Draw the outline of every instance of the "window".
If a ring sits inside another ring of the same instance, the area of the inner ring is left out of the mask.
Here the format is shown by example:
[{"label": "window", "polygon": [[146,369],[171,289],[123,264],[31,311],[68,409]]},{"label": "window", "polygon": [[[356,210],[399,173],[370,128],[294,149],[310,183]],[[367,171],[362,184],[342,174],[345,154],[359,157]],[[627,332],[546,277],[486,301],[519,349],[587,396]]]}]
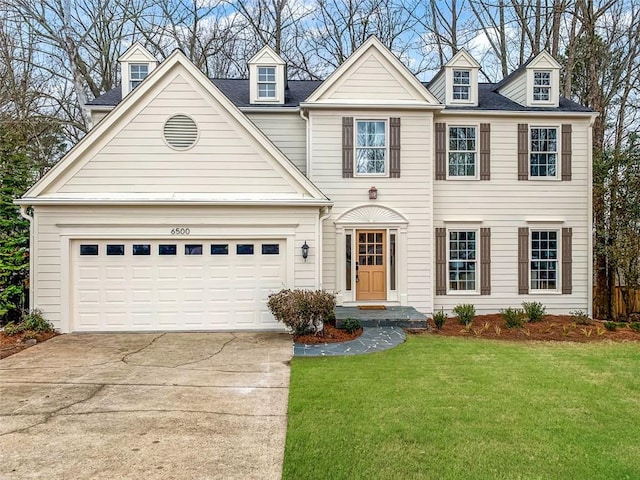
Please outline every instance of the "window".
[{"label": "window", "polygon": [[278,255],[279,253],[279,245],[277,244],[262,244],[262,254],[265,255]]},{"label": "window", "polygon": [[551,72],[547,71],[534,71],[533,96],[533,101],[542,102],[551,102]]},{"label": "window", "polygon": [[210,248],[210,251],[211,255],[228,255],[228,245],[226,244],[212,244]]},{"label": "window", "polygon": [[203,251],[202,245],[200,244],[188,244],[186,245],[185,246],[185,255],[202,255]]},{"label": "window", "polygon": [[258,98],[276,98],[276,82],[275,67],[258,67]]},{"label": "window", "polygon": [[85,256],[97,256],[98,254],[98,245],[96,244],[84,244],[80,245],[80,255]]},{"label": "window", "polygon": [[470,71],[460,70],[453,70],[453,100],[470,100]]},{"label": "window", "polygon": [[476,177],[476,151],[477,147],[476,136],[476,127],[449,127],[449,177]]},{"label": "window", "polygon": [[556,177],[557,171],[557,166],[558,150],[557,146],[558,128],[543,128],[538,127],[530,129],[530,142],[531,146],[530,153],[530,177]]},{"label": "window", "polygon": [[134,244],[133,247],[133,255],[136,256],[149,256],[151,253],[151,249],[149,244]]},{"label": "window", "polygon": [[108,244],[106,250],[106,254],[109,256],[123,256],[125,253],[125,248],[123,244],[118,244],[114,245],[112,244]]},{"label": "window", "polygon": [[160,246],[159,244],[159,255],[176,255],[177,253],[177,247],[174,243],[174,245],[165,245],[161,244]]},{"label": "window", "polygon": [[252,244],[238,244],[236,248],[236,251],[237,255],[253,255],[254,253],[254,245]]},{"label": "window", "polygon": [[132,90],[138,86],[148,75],[148,64],[130,64],[130,89]]},{"label": "window", "polygon": [[449,291],[476,291],[477,251],[477,231],[449,231],[449,260],[448,264],[449,278]]},{"label": "window", "polygon": [[553,230],[551,231],[537,231],[533,230],[531,233],[531,249],[530,268],[531,290],[557,290],[558,268],[558,232]]},{"label": "window", "polygon": [[386,143],[386,121],[357,121],[356,144],[356,170],[357,174],[386,174],[386,158],[387,154]]}]

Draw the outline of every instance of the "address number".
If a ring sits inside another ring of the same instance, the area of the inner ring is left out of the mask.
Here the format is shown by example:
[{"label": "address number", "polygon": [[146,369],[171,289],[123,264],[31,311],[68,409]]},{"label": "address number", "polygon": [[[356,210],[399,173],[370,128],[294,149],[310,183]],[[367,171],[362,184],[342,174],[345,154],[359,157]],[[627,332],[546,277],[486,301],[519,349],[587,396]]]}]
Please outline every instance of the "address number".
[{"label": "address number", "polygon": [[175,227],[177,228],[172,228],[170,232],[173,235],[189,235],[190,233],[190,229],[186,227]]}]

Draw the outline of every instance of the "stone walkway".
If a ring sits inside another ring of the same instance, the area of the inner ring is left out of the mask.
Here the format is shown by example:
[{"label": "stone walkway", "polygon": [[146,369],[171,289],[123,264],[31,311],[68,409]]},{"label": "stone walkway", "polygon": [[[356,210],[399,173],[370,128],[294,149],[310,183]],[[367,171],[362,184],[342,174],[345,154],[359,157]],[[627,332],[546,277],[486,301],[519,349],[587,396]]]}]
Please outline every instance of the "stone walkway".
[{"label": "stone walkway", "polygon": [[363,334],[356,339],[347,342],[335,343],[315,344],[311,345],[294,343],[294,356],[308,357],[319,356],[328,356],[355,355],[369,353],[386,350],[394,347],[404,342],[406,337],[404,331],[398,327],[364,327]]}]

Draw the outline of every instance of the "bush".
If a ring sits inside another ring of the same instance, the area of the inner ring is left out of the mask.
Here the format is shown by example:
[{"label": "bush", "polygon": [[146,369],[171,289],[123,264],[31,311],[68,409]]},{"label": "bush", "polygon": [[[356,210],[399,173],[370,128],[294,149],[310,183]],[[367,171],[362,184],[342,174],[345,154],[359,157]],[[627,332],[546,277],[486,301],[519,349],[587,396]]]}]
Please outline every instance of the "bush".
[{"label": "bush", "polygon": [[21,321],[19,323],[11,322],[7,323],[4,328],[4,332],[8,335],[15,335],[27,331],[40,333],[51,332],[54,330],[52,324],[44,318],[42,313],[39,309],[35,309],[29,312],[23,312]]},{"label": "bush", "polygon": [[604,326],[607,330],[611,331],[615,331],[616,330],[618,325],[617,324],[616,322],[609,321],[605,321],[607,322],[604,322]]},{"label": "bush", "polygon": [[4,326],[3,331],[6,335],[12,336],[18,334],[22,332],[21,324],[17,324],[13,322],[9,322]]},{"label": "bush", "polygon": [[443,327],[446,322],[448,316],[442,309],[438,312],[434,313],[433,318],[434,323],[437,329],[439,330]]},{"label": "bush", "polygon": [[473,320],[475,316],[475,309],[474,305],[470,304],[461,304],[453,307],[453,313],[458,317],[460,324],[465,325],[469,325]]},{"label": "bush", "polygon": [[323,331],[323,322],[331,317],[336,305],[335,294],[322,290],[294,290],[284,289],[277,293],[269,295],[267,306],[276,319],[292,329],[293,333],[297,335],[303,335],[312,332],[317,334]]},{"label": "bush", "polygon": [[634,331],[640,333],[640,322],[631,322],[629,325],[630,328]]},{"label": "bush", "polygon": [[595,322],[589,317],[587,313],[581,310],[574,310],[576,311],[572,311],[568,312],[572,315],[574,322],[578,325],[594,325]]},{"label": "bush", "polygon": [[529,322],[541,322],[544,318],[546,307],[542,303],[538,302],[523,302],[522,305],[524,311]]},{"label": "bush", "polygon": [[518,308],[513,308],[509,307],[500,311],[505,321],[505,328],[520,328],[524,325],[526,317],[525,310]]},{"label": "bush", "polygon": [[353,318],[348,318],[344,320],[342,324],[342,328],[351,334],[362,328],[362,324],[361,324],[360,320]]}]

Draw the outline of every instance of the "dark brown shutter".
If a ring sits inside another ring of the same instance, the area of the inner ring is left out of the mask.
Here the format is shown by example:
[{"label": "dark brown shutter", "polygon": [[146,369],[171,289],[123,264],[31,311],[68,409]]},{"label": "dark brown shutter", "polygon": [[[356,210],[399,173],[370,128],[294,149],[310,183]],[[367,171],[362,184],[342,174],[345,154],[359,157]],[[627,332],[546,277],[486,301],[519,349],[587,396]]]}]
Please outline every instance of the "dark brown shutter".
[{"label": "dark brown shutter", "polygon": [[520,227],[518,230],[518,294],[529,294],[529,229],[526,227]]},{"label": "dark brown shutter", "polygon": [[562,181],[570,181],[572,176],[572,168],[571,164],[572,156],[572,128],[571,124],[562,124],[561,151],[561,177]]},{"label": "dark brown shutter", "polygon": [[390,128],[389,143],[390,151],[389,174],[390,178],[400,178],[400,153],[401,137],[400,128],[401,122],[400,118],[390,118]]},{"label": "dark brown shutter", "polygon": [[562,228],[562,235],[562,293],[564,294],[572,294],[572,228]]},{"label": "dark brown shutter", "polygon": [[480,253],[481,267],[480,271],[481,285],[481,295],[491,295],[491,245],[490,228],[481,228],[480,233]]},{"label": "dark brown shutter", "polygon": [[342,122],[342,178],[349,178],[353,177],[354,151],[353,138],[354,140],[353,117],[343,117]]},{"label": "dark brown shutter", "polygon": [[481,123],[480,126],[480,180],[490,180],[490,123]]},{"label": "dark brown shutter", "polygon": [[446,123],[436,123],[435,146],[435,180],[445,180],[446,178],[447,165],[446,156]]},{"label": "dark brown shutter", "polygon": [[529,161],[528,157],[529,143],[528,124],[518,124],[517,145],[518,143],[518,180],[528,180],[529,176]]},{"label": "dark brown shutter", "polygon": [[436,295],[446,295],[446,277],[447,279],[446,270],[446,228],[436,228]]}]

